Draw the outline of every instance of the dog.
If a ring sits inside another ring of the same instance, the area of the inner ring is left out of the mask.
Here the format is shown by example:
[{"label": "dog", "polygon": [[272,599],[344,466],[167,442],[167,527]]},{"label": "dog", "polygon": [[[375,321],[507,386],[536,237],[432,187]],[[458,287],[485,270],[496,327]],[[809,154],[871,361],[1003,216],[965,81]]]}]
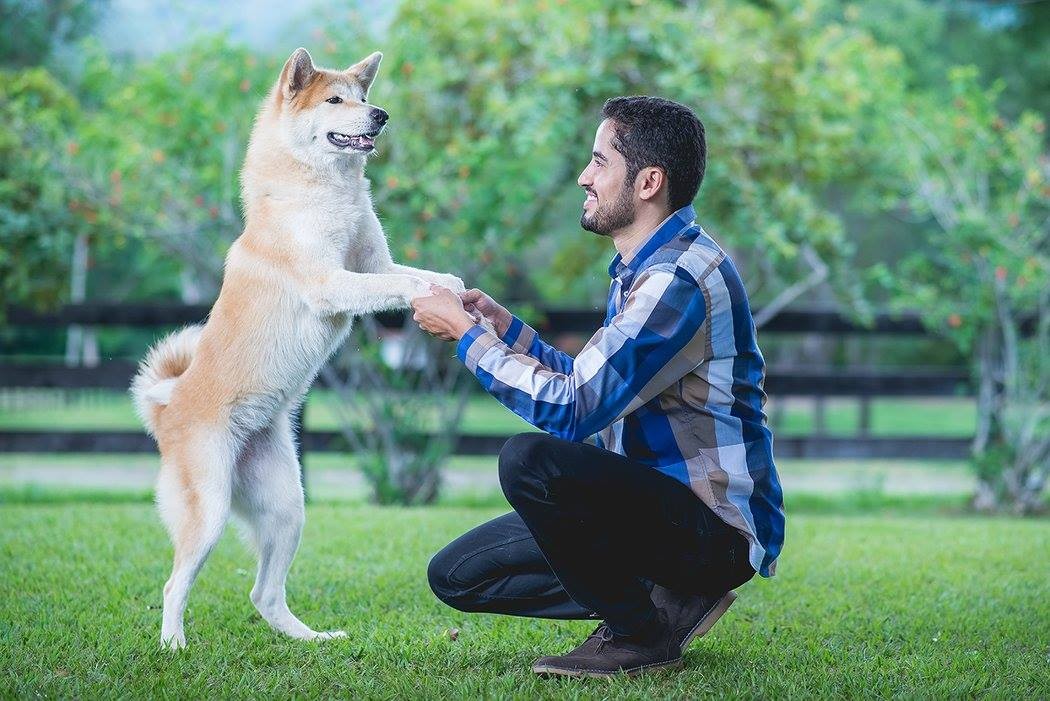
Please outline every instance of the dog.
[{"label": "dog", "polygon": [[189,590],[232,513],[245,523],[247,535],[258,554],[257,576],[249,597],[263,618],[276,630],[298,639],[319,640],[346,636],[343,631],[313,631],[288,609],[285,593],[286,576],[299,544],[304,520],[304,500],[291,418],[321,367],[346,338],[355,316],[409,306],[412,298],[430,294],[431,282],[461,292],[465,288],[460,278],[394,263],[373,206],[364,167],[389,114],[366,100],[383,55],[376,52],[342,72],[316,67],[308,51],[300,47],[290,56],[256,116],[240,178],[246,226],[228,251],[220,293],[205,324],[179,330],[156,344],[142,362],[130,388],[138,415],[159,446],[161,466],[156,488],[156,506],[174,544],[174,565],[163,590],[162,645],[171,649],[186,647],[183,618]]}]

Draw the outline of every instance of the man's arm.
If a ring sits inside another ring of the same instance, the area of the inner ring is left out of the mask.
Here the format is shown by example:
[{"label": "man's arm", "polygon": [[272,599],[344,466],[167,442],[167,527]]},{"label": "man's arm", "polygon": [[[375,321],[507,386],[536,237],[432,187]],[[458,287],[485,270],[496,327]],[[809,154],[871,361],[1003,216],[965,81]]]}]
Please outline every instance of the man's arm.
[{"label": "man's arm", "polygon": [[496,333],[503,342],[516,352],[529,355],[539,360],[541,364],[564,373],[571,372],[573,358],[544,342],[535,330],[498,303],[490,296],[478,289],[470,289],[460,294],[464,307],[468,313],[477,313],[491,323]]},{"label": "man's arm", "polygon": [[554,367],[512,348],[503,340],[475,325],[465,332],[456,349],[459,356],[491,395],[531,424],[554,435],[571,440],[584,440],[655,397],[703,362],[708,353],[707,291],[682,269],[671,265],[650,267],[637,278],[621,312],[594,335],[568,368]]}]

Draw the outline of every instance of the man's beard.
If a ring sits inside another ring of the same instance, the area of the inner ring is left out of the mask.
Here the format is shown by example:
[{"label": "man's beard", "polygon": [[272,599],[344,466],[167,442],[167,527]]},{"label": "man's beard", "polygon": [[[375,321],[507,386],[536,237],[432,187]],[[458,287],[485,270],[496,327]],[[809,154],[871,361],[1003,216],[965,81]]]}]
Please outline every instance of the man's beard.
[{"label": "man's beard", "polygon": [[590,216],[585,210],[581,215],[580,224],[582,228],[599,235],[608,235],[615,231],[625,228],[634,222],[636,214],[633,198],[633,187],[629,187],[626,182],[624,187],[621,191],[617,199],[607,206],[597,206]]}]

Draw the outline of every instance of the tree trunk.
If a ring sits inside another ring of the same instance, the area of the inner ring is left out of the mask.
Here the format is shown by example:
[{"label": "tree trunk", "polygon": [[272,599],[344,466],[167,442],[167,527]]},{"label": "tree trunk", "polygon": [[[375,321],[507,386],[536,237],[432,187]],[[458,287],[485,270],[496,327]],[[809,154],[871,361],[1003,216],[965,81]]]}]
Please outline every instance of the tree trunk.
[{"label": "tree trunk", "polygon": [[1024,409],[1032,400],[1023,383],[1009,374],[1018,364],[1015,345],[1009,342],[1009,336],[1000,326],[993,324],[982,333],[976,347],[978,382],[977,407],[977,426],[973,448],[973,459],[977,470],[978,482],[972,505],[977,509],[988,512],[1006,510],[1021,515],[1030,514],[1040,509],[1049,470],[1046,463],[1050,458],[1048,440],[1039,434],[1039,427],[1025,431],[1024,418],[1017,416],[1019,408]]},{"label": "tree trunk", "polygon": [[[74,324],[67,327],[67,340],[65,358],[66,365],[70,367],[94,367],[98,365],[99,355],[96,331],[94,327],[86,327]],[[89,258],[89,241],[87,235],[82,233],[75,239],[71,263],[70,302],[76,304],[83,303],[86,299],[86,283]]]},{"label": "tree trunk", "polygon": [[998,341],[999,331],[993,323],[983,331],[976,345],[977,359],[976,367],[978,384],[976,430],[972,453],[978,479],[977,489],[972,502],[975,509],[990,512],[1001,508],[1004,496],[1003,474],[1005,466],[1000,462],[1005,458],[1007,444],[1003,426],[1004,399],[1003,395],[1001,347]]}]

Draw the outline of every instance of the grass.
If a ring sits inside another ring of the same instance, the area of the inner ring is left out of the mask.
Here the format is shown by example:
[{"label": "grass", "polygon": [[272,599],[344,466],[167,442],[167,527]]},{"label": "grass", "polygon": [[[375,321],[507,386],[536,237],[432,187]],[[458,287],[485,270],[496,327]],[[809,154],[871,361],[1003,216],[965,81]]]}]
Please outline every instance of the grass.
[{"label": "grass", "polygon": [[[140,428],[129,399],[125,393],[68,393],[68,402],[46,393],[37,393],[44,400],[22,406],[0,404],[0,430],[52,430],[59,427],[69,430],[135,430]],[[973,434],[975,425],[974,402],[968,398],[928,399],[891,399],[873,400],[871,408],[871,434],[876,435],[923,435],[968,436]],[[504,434],[530,430],[529,425],[484,394],[471,398],[465,413],[461,430],[465,433]],[[804,435],[814,432],[814,420],[811,400],[782,400],[783,413],[773,412],[774,402],[767,406],[776,435]],[[832,435],[852,435],[856,433],[859,419],[859,407],[856,401],[848,399],[828,399],[826,413],[826,431]],[[307,404],[305,424],[309,430],[337,430],[339,423],[332,405],[333,395],[325,391],[313,391]]]},{"label": "grass", "polygon": [[968,518],[790,515],[787,547],[776,579],[746,584],[736,605],[711,633],[690,648],[683,671],[646,678],[570,682],[535,679],[527,669],[535,655],[568,649],[590,630],[591,624],[463,614],[441,605],[426,588],[425,569],[429,556],[458,534],[500,511],[469,508],[400,509],[336,505],[311,505],[304,541],[288,585],[290,604],[311,626],[346,628],[350,638],[316,645],[281,638],[260,621],[246,597],[252,580],[253,559],[236,539],[227,534],[206,566],[191,597],[187,623],[189,649],[175,656],[158,649],[160,590],[170,564],[167,540],[148,504],[6,504],[0,512],[0,697],[264,697],[469,698],[929,697],[1047,698],[1048,681],[1050,521]]}]

